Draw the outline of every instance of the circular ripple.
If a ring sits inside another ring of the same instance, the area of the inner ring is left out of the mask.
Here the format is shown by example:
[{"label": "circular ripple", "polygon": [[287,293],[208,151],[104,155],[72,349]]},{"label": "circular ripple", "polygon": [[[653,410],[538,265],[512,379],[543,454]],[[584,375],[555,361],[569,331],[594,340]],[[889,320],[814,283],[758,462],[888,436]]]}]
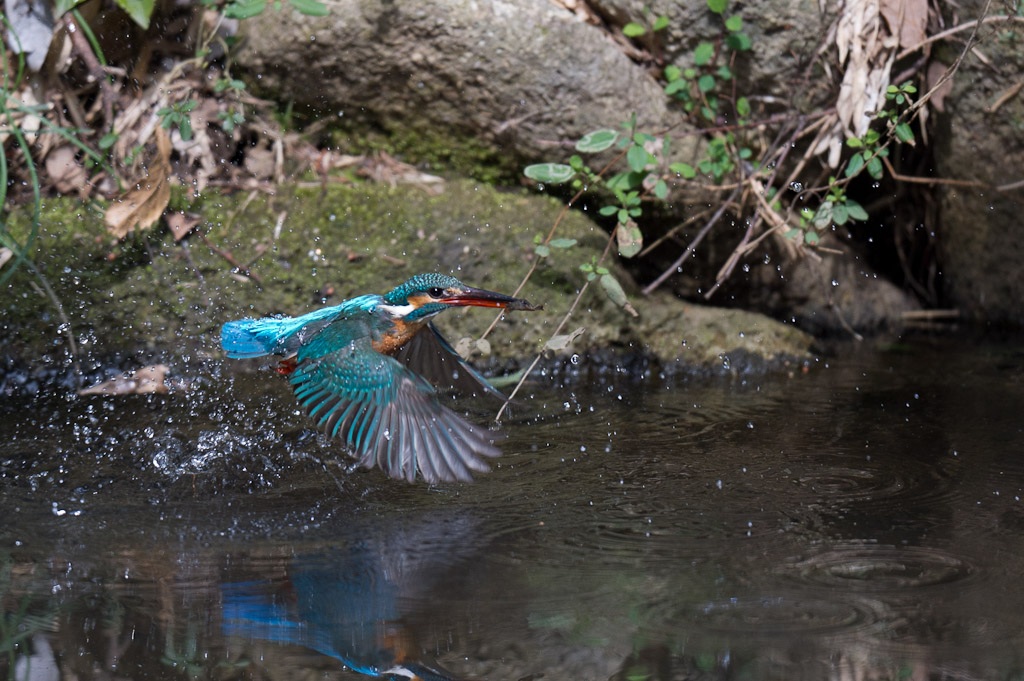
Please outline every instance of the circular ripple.
[{"label": "circular ripple", "polygon": [[882,621],[881,615],[884,611],[881,605],[871,600],[859,599],[848,600],[824,599],[802,596],[789,597],[779,596],[770,598],[731,599],[727,601],[709,604],[694,618],[694,622],[703,629],[715,633],[784,636],[800,634],[833,635],[850,633],[871,629]]},{"label": "circular ripple", "polygon": [[815,494],[821,507],[844,508],[863,502],[870,502],[873,513],[888,509],[933,508],[950,500],[955,493],[950,476],[934,465],[905,458],[897,464],[871,461],[857,466],[828,465],[817,467],[796,477],[795,482],[802,488]]},{"label": "circular ripple", "polygon": [[943,586],[968,579],[976,572],[975,568],[963,559],[933,548],[877,546],[851,546],[822,553],[795,565],[792,572],[802,584],[874,592],[898,591],[904,593],[909,589]]}]

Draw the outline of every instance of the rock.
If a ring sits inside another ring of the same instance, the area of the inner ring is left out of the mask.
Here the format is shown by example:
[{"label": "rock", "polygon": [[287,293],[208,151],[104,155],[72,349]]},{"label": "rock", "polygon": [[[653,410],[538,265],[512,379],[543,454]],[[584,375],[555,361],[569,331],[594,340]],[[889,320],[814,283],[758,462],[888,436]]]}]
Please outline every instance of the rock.
[{"label": "rock", "polygon": [[559,145],[598,128],[616,127],[635,111],[643,129],[661,130],[677,120],[668,110],[662,87],[642,66],[630,60],[604,30],[549,2],[503,1],[487,2],[408,0],[393,3],[376,0],[341,0],[331,3],[329,16],[311,17],[288,11],[270,11],[242,24],[248,43],[238,63],[256,78],[257,86],[275,98],[291,100],[337,117],[340,126],[350,121],[380,126],[394,135],[446,140],[453,147],[461,143],[452,138],[469,138],[500,153],[506,163],[529,158],[562,161],[568,152]]}]

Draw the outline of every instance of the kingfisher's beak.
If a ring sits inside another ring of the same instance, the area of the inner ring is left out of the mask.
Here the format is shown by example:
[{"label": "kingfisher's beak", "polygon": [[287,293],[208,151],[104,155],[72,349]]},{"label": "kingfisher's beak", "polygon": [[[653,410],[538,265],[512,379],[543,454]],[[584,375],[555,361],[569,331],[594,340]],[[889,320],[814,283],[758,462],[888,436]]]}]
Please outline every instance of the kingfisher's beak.
[{"label": "kingfisher's beak", "polygon": [[530,311],[543,310],[543,305],[535,306],[524,299],[520,299],[489,291],[467,287],[439,300],[439,302],[459,306],[475,306],[501,308],[509,310]]}]

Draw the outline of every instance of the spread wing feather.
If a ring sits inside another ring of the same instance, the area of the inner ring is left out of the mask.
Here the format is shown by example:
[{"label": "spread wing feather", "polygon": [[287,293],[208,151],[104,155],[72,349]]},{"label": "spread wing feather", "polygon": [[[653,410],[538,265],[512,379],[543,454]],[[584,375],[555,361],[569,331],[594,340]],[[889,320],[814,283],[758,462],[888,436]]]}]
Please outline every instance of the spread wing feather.
[{"label": "spread wing feather", "polygon": [[502,393],[489,384],[486,379],[466,363],[462,359],[431,322],[427,328],[418,333],[395,354],[395,358],[442,390],[453,390],[464,395],[487,395],[502,401],[506,400]]},{"label": "spread wing feather", "polygon": [[358,335],[349,324],[345,331],[347,338],[327,338],[320,342],[320,336],[329,335],[333,327],[326,327],[310,343],[299,348],[297,368],[290,379],[300,403],[326,433],[344,440],[364,467],[378,466],[394,477],[412,481],[418,474],[429,482],[472,479],[472,471],[488,471],[486,459],[500,454],[485,429],[474,427],[439,402],[434,388],[404,364],[373,350],[369,333]]}]

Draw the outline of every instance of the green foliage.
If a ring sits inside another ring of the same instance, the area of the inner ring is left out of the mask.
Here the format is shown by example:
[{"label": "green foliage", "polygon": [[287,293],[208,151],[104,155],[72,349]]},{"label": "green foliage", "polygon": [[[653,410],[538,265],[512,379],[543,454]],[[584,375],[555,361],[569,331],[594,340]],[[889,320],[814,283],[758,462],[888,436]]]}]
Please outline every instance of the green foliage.
[{"label": "green foliage", "polygon": [[194,100],[187,100],[180,102],[175,102],[169,107],[165,107],[157,111],[157,115],[161,118],[161,126],[165,129],[169,129],[176,126],[181,136],[182,140],[189,141],[192,137],[192,129],[189,114],[199,103]]}]

